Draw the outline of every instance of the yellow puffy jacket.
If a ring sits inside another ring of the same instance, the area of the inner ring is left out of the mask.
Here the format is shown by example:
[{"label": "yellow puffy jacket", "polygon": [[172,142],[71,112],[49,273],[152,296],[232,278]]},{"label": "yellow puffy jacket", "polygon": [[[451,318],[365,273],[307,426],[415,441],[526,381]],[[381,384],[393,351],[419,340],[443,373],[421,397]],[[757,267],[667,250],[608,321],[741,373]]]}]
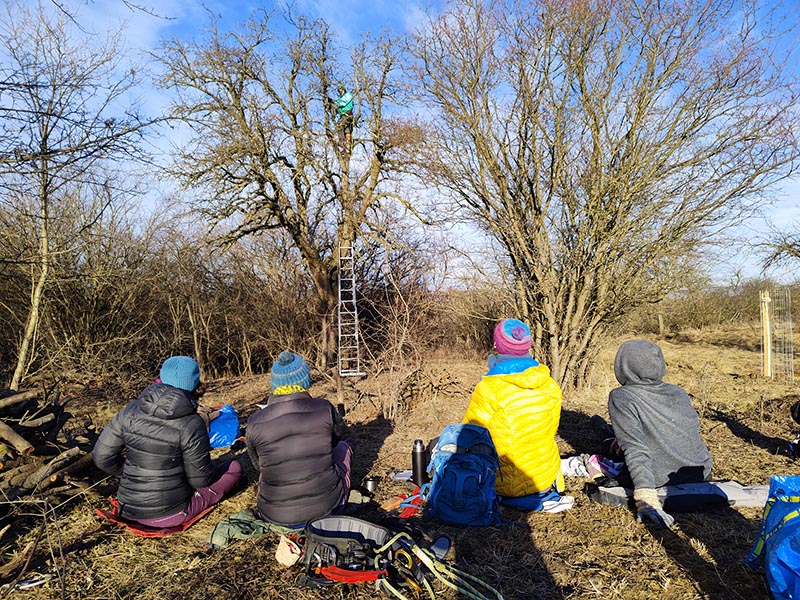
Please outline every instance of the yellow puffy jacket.
[{"label": "yellow puffy jacket", "polygon": [[555,438],[560,418],[562,395],[560,387],[550,376],[549,368],[540,364],[516,373],[506,374],[484,375],[475,388],[463,422],[484,426],[489,429],[500,458],[501,475],[497,477],[496,490],[500,496],[519,497],[548,490],[554,483],[559,492],[565,488],[560,466],[560,457]]}]

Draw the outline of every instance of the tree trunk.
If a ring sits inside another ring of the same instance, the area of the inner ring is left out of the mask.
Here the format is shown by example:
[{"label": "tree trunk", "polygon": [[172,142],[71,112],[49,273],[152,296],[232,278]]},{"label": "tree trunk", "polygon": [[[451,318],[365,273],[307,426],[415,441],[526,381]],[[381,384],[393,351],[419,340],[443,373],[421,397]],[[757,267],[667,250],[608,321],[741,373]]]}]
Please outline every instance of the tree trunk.
[{"label": "tree trunk", "polygon": [[28,358],[39,322],[40,316],[40,310],[44,289],[48,279],[49,265],[49,257],[47,253],[47,236],[46,219],[43,219],[42,232],[43,237],[41,242],[42,254],[40,258],[41,271],[31,297],[31,306],[22,340],[20,344],[15,370],[9,388],[17,391],[27,370]]},{"label": "tree trunk", "polygon": [[30,399],[37,398],[44,393],[40,390],[27,390],[29,391],[22,392],[0,399],[0,408],[4,408],[15,405]]},{"label": "tree trunk", "polygon": [[322,309],[320,339],[320,350],[317,360],[317,367],[321,370],[327,370],[336,364],[338,348],[336,321],[337,308],[336,301],[330,298],[321,300]]},{"label": "tree trunk", "polygon": [[41,208],[39,235],[39,263],[40,271],[38,279],[31,296],[31,306],[17,358],[17,362],[10,386],[12,390],[17,391],[27,371],[29,355],[40,320],[40,309],[45,287],[48,281],[50,262],[49,219],[49,188],[48,161],[45,155],[49,147],[46,136],[41,145],[42,155],[40,176],[39,189]]},{"label": "tree trunk", "polygon": [[0,420],[0,439],[4,439],[12,444],[19,453],[24,455],[32,453],[34,451],[34,447],[26,440],[5,423]]}]

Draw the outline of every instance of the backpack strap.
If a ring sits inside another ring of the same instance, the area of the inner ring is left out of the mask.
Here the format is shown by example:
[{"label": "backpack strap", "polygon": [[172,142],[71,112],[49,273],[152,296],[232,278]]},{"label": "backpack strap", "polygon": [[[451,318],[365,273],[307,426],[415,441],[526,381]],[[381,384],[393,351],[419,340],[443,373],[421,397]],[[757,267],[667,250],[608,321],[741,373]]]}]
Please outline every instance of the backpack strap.
[{"label": "backpack strap", "polygon": [[423,509],[423,505],[427,499],[427,498],[431,485],[430,483],[426,483],[421,486],[417,487],[415,491],[404,499],[400,505],[401,511],[398,516],[398,518],[405,519],[412,517]]}]

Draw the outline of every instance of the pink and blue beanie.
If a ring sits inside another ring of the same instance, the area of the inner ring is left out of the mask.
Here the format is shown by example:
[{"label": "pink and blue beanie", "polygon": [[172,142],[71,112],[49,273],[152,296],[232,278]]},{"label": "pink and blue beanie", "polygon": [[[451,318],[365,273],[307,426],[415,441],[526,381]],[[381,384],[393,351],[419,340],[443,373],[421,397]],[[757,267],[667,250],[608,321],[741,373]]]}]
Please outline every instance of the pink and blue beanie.
[{"label": "pink and blue beanie", "polygon": [[187,391],[192,392],[197,389],[200,384],[200,372],[198,363],[192,358],[185,356],[172,356],[165,361],[162,366],[160,372],[160,379],[162,383]]},{"label": "pink and blue beanie", "polygon": [[531,346],[530,328],[526,324],[519,320],[515,319],[504,319],[497,324],[494,331],[494,346],[498,353],[516,356],[523,356],[529,353]]}]

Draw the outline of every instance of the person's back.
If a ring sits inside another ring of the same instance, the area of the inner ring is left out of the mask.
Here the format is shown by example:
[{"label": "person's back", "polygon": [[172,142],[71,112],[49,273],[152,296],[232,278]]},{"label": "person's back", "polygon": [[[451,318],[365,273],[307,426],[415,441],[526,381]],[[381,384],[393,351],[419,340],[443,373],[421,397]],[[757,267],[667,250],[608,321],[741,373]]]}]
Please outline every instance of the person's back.
[{"label": "person's back", "polygon": [[338,118],[344,117],[352,113],[354,106],[352,94],[342,85],[340,84],[337,89],[340,95],[336,102],[337,114]]},{"label": "person's back", "polygon": [[[94,461],[105,471],[106,461],[114,461],[116,454],[105,452],[110,434],[119,435],[125,440],[126,456],[120,475],[120,483],[117,495],[123,517],[138,519],[159,517],[173,513],[182,508],[195,489],[210,484],[213,470],[209,457],[210,447],[207,431],[204,423],[184,391],[164,384],[154,384],[149,386],[115,418],[110,427],[104,430],[93,452]],[[175,458],[185,448],[183,460],[176,463]]]},{"label": "person's back", "polygon": [[215,471],[210,459],[210,443],[205,423],[197,412],[197,400],[193,393],[199,386],[199,366],[190,357],[174,356],[165,361],[161,370],[161,382],[150,385],[137,398],[118,413],[101,433],[92,452],[93,460],[99,469],[121,478],[117,494],[120,516],[147,524],[151,521],[165,518],[164,527],[181,523],[218,501],[235,486],[241,475],[241,467],[237,461],[231,461]]},{"label": "person's back", "polygon": [[615,375],[621,386],[609,392],[608,406],[612,429],[624,455],[625,465],[633,485],[638,521],[647,519],[659,525],[669,527],[675,522],[672,516],[664,512],[655,488],[670,484],[707,481],[711,479],[712,459],[700,435],[699,418],[683,388],[661,381],[666,373],[666,365],[661,348],[648,340],[628,340],[621,345],[616,355],[614,365]]},{"label": "person's back", "polygon": [[621,386],[610,391],[608,406],[612,427],[625,457],[625,462],[635,487],[654,488],[669,484],[707,480],[711,478],[712,459],[700,436],[699,419],[686,392],[682,388],[661,381],[666,372],[666,364],[661,351],[657,345],[646,340],[629,340],[622,344],[615,359],[615,375]]},{"label": "person's back", "polygon": [[[273,394],[268,398],[266,407],[251,415],[247,423],[247,447],[253,464],[259,469],[260,475],[257,509],[263,519],[283,525],[295,525],[329,514],[342,504],[349,487],[349,462],[352,451],[347,443],[339,441],[344,432],[344,423],[336,410],[328,400],[312,397],[306,390],[310,382],[308,368],[299,356],[285,351],[278,358],[272,371]],[[346,455],[346,480],[336,450]]]},{"label": "person's back", "polygon": [[555,438],[559,423],[562,397],[560,388],[550,375],[549,369],[529,356],[530,332],[525,324],[515,319],[504,319],[495,328],[494,345],[499,354],[489,356],[490,369],[475,387],[463,422],[485,426],[490,432],[500,458],[500,474],[495,488],[500,496],[519,497],[540,493],[554,488],[558,491],[563,490],[563,479],[560,468],[560,457]]}]

